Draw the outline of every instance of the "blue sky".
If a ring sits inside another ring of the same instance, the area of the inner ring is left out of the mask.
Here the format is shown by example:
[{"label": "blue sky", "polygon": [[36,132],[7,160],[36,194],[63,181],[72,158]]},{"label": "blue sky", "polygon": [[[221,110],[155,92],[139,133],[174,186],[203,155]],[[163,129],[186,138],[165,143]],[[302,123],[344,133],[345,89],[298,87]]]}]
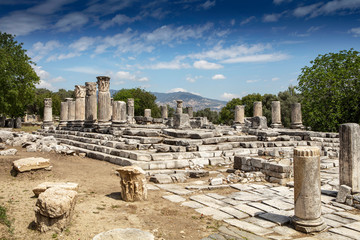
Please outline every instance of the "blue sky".
[{"label": "blue sky", "polygon": [[107,75],[111,77],[111,89],[140,87],[157,92],[186,91],[212,98],[226,100],[252,93],[277,93],[286,89],[290,85],[296,85],[301,69],[318,55],[353,48],[359,51],[360,41],[360,0],[303,1],[287,0],[162,0],[155,1],[125,0],[91,0],[87,1],[73,0],[0,0],[0,31],[15,34],[18,41],[24,43],[24,47],[37,65],[34,67],[41,79],[40,87],[44,87],[55,91],[60,88],[73,89],[76,84],[84,85],[86,81],[96,81],[96,76]]}]

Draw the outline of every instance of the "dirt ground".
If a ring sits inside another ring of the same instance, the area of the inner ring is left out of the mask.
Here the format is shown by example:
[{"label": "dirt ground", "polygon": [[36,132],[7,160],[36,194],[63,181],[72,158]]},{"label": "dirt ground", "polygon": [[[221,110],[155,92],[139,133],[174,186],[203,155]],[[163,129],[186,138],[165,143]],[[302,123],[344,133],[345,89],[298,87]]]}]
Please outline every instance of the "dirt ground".
[{"label": "dirt ground", "polygon": [[[11,230],[0,223],[0,239],[37,239],[41,240],[56,239],[72,239],[81,240],[92,239],[97,233],[117,228],[136,228],[153,233],[157,239],[167,239],[171,240],[182,239],[200,239],[213,233],[222,222],[214,220],[209,217],[201,217],[199,213],[188,207],[183,207],[178,203],[173,203],[160,197],[167,194],[164,190],[148,190],[149,201],[129,203],[121,200],[119,178],[114,172],[119,167],[107,162],[76,156],[66,156],[54,153],[43,153],[39,152],[29,153],[19,147],[17,156],[0,156],[0,205],[6,207],[8,217],[11,222]],[[34,229],[34,222],[35,218],[34,207],[37,199],[31,190],[39,184],[46,181],[64,181],[79,183],[78,197],[74,215],[70,225],[66,230],[60,233],[51,232],[41,233]],[[10,174],[12,167],[12,161],[22,158],[35,156],[49,158],[53,167],[51,171],[41,170],[19,174],[15,177]],[[235,190],[228,189],[213,191],[220,193],[230,192]]]}]

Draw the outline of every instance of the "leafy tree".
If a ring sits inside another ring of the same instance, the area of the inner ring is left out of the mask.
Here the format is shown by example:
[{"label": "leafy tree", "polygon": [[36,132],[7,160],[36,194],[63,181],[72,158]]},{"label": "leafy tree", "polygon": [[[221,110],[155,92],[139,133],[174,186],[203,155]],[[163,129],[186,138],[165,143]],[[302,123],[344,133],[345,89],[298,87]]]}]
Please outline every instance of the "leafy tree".
[{"label": "leafy tree", "polygon": [[175,109],[171,107],[171,106],[167,104],[168,113],[168,117],[170,118],[173,117],[174,113],[175,113]]},{"label": "leafy tree", "polygon": [[311,126],[313,130],[324,131],[338,131],[339,124],[349,122],[360,123],[360,53],[352,49],[349,50],[343,50],[337,53],[331,53],[320,55],[314,60],[310,62],[311,66],[306,66],[302,68],[302,72],[298,78],[299,84],[297,88],[301,93],[303,97],[302,101],[303,119],[305,125]]},{"label": "leafy tree", "polygon": [[210,108],[207,108],[194,112],[194,117],[207,117],[208,120],[213,123],[216,124],[219,122],[219,113],[216,111],[211,111]]},{"label": "leafy tree", "polygon": [[256,101],[262,101],[262,95],[258,93],[252,93],[254,94],[249,94],[243,97],[242,97],[240,106],[241,105],[245,105],[245,116],[248,117],[252,117],[253,115],[253,103]]},{"label": "leafy tree", "polygon": [[278,99],[279,98],[275,95],[271,94],[265,94],[262,96],[262,100],[263,116],[265,116],[267,118],[267,122],[268,126],[270,126],[272,122],[272,106],[271,108],[272,101],[277,101]]},{"label": "leafy tree", "polygon": [[238,105],[242,105],[242,101],[238,98],[234,98],[226,104],[221,110],[219,116],[219,122],[225,124],[230,125],[233,121],[235,116],[234,114],[235,106]]},{"label": "leafy tree", "polygon": [[151,109],[152,111],[152,117],[159,117],[161,116],[160,109],[155,102],[156,98],[156,96],[155,96],[149,92],[148,92],[143,89],[138,88],[134,88],[132,89],[122,89],[115,94],[113,98],[114,98],[114,101],[123,101],[127,102],[128,97],[129,98],[134,98],[135,107],[135,115],[138,116],[143,116],[144,114],[144,110],[147,109]]},{"label": "leafy tree", "polygon": [[35,72],[31,65],[34,64],[27,55],[25,50],[22,47],[23,44],[16,41],[14,36],[10,34],[0,32],[0,114],[7,115],[11,117],[19,117],[24,115],[27,105],[31,103],[34,96],[35,88],[35,84],[39,82],[39,78]]},{"label": "leafy tree", "polygon": [[289,128],[291,124],[291,104],[299,102],[301,102],[301,95],[295,91],[295,87],[293,86],[289,86],[287,90],[278,93],[278,98],[281,104],[281,117],[282,123],[284,127]]}]

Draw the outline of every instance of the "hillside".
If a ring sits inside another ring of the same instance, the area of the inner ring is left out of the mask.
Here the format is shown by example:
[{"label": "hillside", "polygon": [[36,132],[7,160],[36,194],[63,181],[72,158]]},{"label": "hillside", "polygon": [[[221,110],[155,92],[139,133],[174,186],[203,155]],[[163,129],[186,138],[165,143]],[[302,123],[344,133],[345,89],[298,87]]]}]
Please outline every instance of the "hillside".
[{"label": "hillside", "polygon": [[[157,97],[156,103],[160,105],[167,104],[172,107],[176,109],[176,100],[183,100],[183,107],[192,106],[194,111],[203,110],[201,109],[209,108],[212,110],[218,111],[222,110],[220,109],[225,106],[227,102],[219,100],[207,98],[194,94],[187,92],[178,92],[168,93],[150,92],[153,94]],[[111,96],[112,96],[119,90],[110,89]]]}]

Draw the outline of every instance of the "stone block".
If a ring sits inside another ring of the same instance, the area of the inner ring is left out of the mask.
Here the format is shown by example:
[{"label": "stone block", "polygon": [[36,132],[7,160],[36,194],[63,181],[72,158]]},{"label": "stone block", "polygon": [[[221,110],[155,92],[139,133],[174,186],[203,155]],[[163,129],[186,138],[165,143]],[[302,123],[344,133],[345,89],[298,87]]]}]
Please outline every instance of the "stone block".
[{"label": "stone block", "polygon": [[78,183],[66,182],[44,182],[33,188],[33,193],[38,197],[40,193],[44,192],[48,189],[54,187],[56,187],[68,190],[72,190],[76,191],[78,188]]},{"label": "stone block", "polygon": [[76,191],[63,189],[63,188],[54,187],[48,189],[44,192],[40,194],[35,207],[35,212],[37,228],[40,232],[45,232],[49,230],[61,231],[65,229],[71,220],[75,205],[76,201],[77,193]]},{"label": "stone block", "polygon": [[171,183],[173,182],[171,177],[169,176],[171,175],[165,174],[156,174],[152,176],[151,176],[149,181],[152,182],[162,184],[166,184]]},{"label": "stone block", "polygon": [[336,201],[340,203],[345,203],[347,196],[350,196],[352,191],[351,187],[345,185],[341,185],[339,188],[338,195],[337,193]]},{"label": "stone block", "polygon": [[17,150],[15,149],[9,149],[1,151],[0,152],[0,156],[12,156],[16,154],[17,152]]},{"label": "stone block", "polygon": [[25,158],[14,161],[13,164],[14,169],[18,171],[18,172],[22,172],[29,171],[33,170],[46,168],[50,166],[50,162],[49,159],[47,159],[39,157],[32,157],[28,158]]},{"label": "stone block", "polygon": [[171,160],[173,159],[173,155],[170,153],[154,153],[156,154],[151,154],[151,157],[153,161],[158,161]]}]

